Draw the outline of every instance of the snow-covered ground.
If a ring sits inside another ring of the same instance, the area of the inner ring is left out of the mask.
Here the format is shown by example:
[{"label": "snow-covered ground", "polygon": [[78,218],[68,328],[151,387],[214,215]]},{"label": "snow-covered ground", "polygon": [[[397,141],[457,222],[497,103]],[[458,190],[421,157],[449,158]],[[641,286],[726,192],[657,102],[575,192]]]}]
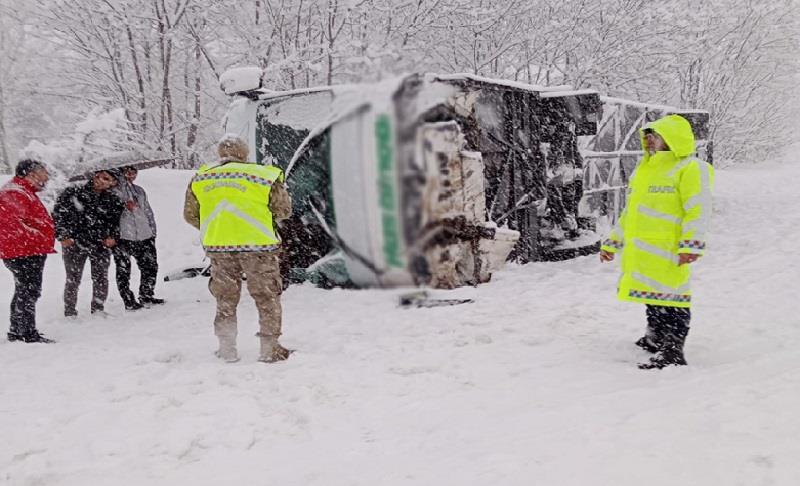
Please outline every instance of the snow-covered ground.
[{"label": "snow-covered ground", "polygon": [[[108,319],[61,319],[62,262],[57,255],[47,260],[45,292],[39,306],[39,327],[59,344],[38,346],[0,341],[0,483],[12,485],[403,485],[747,485],[800,485],[800,318],[796,312],[800,259],[800,164],[786,162],[717,171],[715,230],[706,257],[697,266],[692,328],[686,349],[690,367],[642,372],[635,365],[647,356],[631,343],[643,333],[644,307],[614,301],[616,266],[599,264],[595,255],[566,262],[512,266],[497,274],[491,284],[436,295],[475,298],[475,303],[446,308],[398,309],[396,291],[327,291],[295,285],[284,294],[284,343],[298,351],[284,364],[257,364],[256,310],[246,295],[240,308],[240,362],[229,366],[214,358],[213,305],[203,277],[159,284],[158,294],[168,299],[167,306],[126,314],[112,284]],[[139,176],[156,206],[162,274],[203,258],[195,233],[181,218],[183,192],[190,173],[152,169]],[[0,270],[0,307],[5,317],[12,286],[9,272]],[[89,284],[84,282],[79,311],[87,313]]]}]

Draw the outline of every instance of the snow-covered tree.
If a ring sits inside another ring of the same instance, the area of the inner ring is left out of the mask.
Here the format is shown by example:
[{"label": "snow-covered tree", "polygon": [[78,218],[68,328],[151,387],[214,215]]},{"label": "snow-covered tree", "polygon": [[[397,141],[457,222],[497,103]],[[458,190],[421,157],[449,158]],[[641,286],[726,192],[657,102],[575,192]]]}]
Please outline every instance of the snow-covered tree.
[{"label": "snow-covered tree", "polygon": [[[723,160],[732,161],[739,159],[755,160],[783,146],[781,142],[792,139],[797,128],[796,76],[800,68],[798,29],[800,6],[793,0],[779,0],[767,3],[748,0],[737,2],[734,9],[725,0],[712,0],[703,4],[705,14],[700,20],[694,19],[684,22],[681,33],[687,37],[683,49],[673,51],[675,76],[672,80],[673,95],[667,100],[677,105],[708,110],[712,116],[711,138],[715,141],[716,150]],[[691,8],[693,2],[681,2],[686,9]]]},{"label": "snow-covered tree", "polygon": [[[794,137],[793,113],[798,109],[791,94],[798,71],[798,8],[796,0],[711,0],[707,2],[626,0],[265,0],[35,0],[25,12],[30,19],[18,20],[21,3],[2,0],[4,35],[0,33],[0,130],[35,124],[37,108],[19,109],[24,102],[47,91],[61,130],[73,123],[75,114],[122,107],[131,139],[144,147],[172,151],[188,166],[198,164],[218,137],[226,102],[217,85],[221,73],[231,66],[256,65],[264,69],[264,84],[271,89],[290,89],[321,85],[370,81],[407,72],[463,72],[549,85],[566,84],[624,98],[711,111],[716,153],[724,160],[752,160],[776,148],[775,138]],[[5,136],[0,151],[0,164],[9,162],[9,145],[22,146],[17,137]],[[21,90],[20,73],[26,71],[47,88]],[[34,38],[37,46],[19,40]]]},{"label": "snow-covered tree", "polygon": [[64,128],[75,121],[71,110],[62,108],[71,106],[76,97],[75,93],[58,92],[51,83],[54,78],[48,69],[61,57],[39,36],[37,31],[31,24],[36,14],[27,3],[10,0],[0,0],[0,172],[6,172],[14,166],[20,157],[20,150],[34,137],[57,137]]},{"label": "snow-covered tree", "polygon": [[[72,54],[56,70],[64,80],[68,81],[85,95],[83,102],[87,108],[98,107],[105,109],[123,107],[132,140],[143,147],[170,151],[194,163],[201,144],[199,130],[218,125],[221,97],[214,77],[203,54],[207,31],[200,3],[190,0],[155,0],[151,2],[91,0],[80,2],[39,0],[41,30],[54,42],[66,44]],[[201,105],[205,103],[214,107],[205,118]]]},{"label": "snow-covered tree", "polygon": [[49,140],[42,140],[34,139],[22,150],[23,156],[41,160],[53,168],[58,173],[68,176],[77,170],[81,164],[99,156],[119,151],[140,148],[137,144],[131,142],[131,134],[128,129],[129,124],[126,118],[124,109],[120,108],[106,112],[96,109],[87,114],[85,118],[75,125],[73,133],[67,136]]}]

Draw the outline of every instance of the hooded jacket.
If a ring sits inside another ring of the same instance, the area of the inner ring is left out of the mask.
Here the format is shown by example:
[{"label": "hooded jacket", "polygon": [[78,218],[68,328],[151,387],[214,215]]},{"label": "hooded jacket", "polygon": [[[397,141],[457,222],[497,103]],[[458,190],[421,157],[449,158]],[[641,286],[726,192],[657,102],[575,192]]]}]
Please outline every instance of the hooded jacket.
[{"label": "hooded jacket", "polygon": [[54,246],[55,237],[54,222],[37,195],[34,186],[23,178],[15,177],[0,188],[0,246],[0,259],[8,259],[55,253]]},{"label": "hooded jacket", "polygon": [[669,150],[645,154],[630,178],[625,208],[612,232],[601,248],[609,252],[622,251],[621,265],[622,275],[619,283],[618,297],[622,300],[672,307],[691,307],[690,264],[678,265],[678,254],[685,253],[702,255],[705,250],[712,209],[711,193],[714,176],[713,168],[707,163],[695,157],[695,141],[689,121],[678,115],[669,115],[646,125],[639,131],[644,146],[644,129],[651,129],[664,139]]}]

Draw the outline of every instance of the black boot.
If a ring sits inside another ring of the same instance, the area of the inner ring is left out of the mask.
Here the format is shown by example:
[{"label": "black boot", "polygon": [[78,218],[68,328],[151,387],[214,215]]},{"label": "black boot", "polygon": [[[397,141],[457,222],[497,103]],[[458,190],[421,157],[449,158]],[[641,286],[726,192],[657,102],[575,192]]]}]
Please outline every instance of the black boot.
[{"label": "black boot", "polygon": [[657,353],[652,357],[648,363],[643,363],[638,365],[639,369],[662,369],[668,366],[683,366],[688,365],[682,352],[683,351],[665,350]]},{"label": "black boot", "polygon": [[665,337],[664,334],[670,313],[670,309],[660,306],[646,305],[646,311],[647,325],[645,335],[634,343],[649,353],[657,353],[663,346]]},{"label": "black boot", "polygon": [[145,306],[137,301],[134,294],[129,290],[121,290],[120,292],[124,305],[126,311],[133,311],[141,309]]},{"label": "black boot", "polygon": [[12,342],[17,341],[28,343],[55,343],[56,341],[45,337],[37,331],[35,329],[33,332],[22,334],[9,332],[7,335],[8,341]]},{"label": "black boot", "polygon": [[647,336],[644,336],[635,342],[635,345],[643,349],[648,352],[653,353],[657,353],[661,347],[659,345],[654,343],[650,341]]},{"label": "black boot", "polygon": [[160,305],[165,303],[165,300],[163,299],[152,297],[140,297],[140,301],[142,304],[149,305]]},{"label": "black boot", "polygon": [[[639,365],[639,369],[661,369],[667,366],[682,366],[687,364],[683,351],[685,341],[688,334],[691,314],[689,308],[682,308],[658,306],[648,306],[648,328],[652,324],[655,335],[661,338],[661,348],[656,350],[656,354],[647,362]],[[652,344],[651,340],[647,338],[647,344]]]},{"label": "black boot", "polygon": [[129,311],[133,311],[138,310],[143,308],[144,306],[142,303],[138,302],[134,299],[134,300],[127,302],[125,302],[124,307],[125,305],[125,310]]}]

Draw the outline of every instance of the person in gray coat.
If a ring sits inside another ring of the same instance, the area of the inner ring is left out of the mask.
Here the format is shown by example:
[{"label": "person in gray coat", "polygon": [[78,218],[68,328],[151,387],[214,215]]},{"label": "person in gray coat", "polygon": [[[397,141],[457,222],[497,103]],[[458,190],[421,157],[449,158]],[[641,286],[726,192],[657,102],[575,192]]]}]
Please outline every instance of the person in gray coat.
[{"label": "person in gray coat", "polygon": [[[153,212],[144,189],[134,183],[138,173],[137,169],[129,166],[122,169],[122,178],[114,191],[126,207],[120,219],[120,238],[114,252],[114,258],[116,266],[116,282],[126,310],[136,310],[148,305],[163,304],[165,300],[154,297],[154,291],[158,269],[156,246],[155,242],[157,231]],[[130,288],[131,266],[131,257],[135,258],[141,274],[138,302]]]}]

